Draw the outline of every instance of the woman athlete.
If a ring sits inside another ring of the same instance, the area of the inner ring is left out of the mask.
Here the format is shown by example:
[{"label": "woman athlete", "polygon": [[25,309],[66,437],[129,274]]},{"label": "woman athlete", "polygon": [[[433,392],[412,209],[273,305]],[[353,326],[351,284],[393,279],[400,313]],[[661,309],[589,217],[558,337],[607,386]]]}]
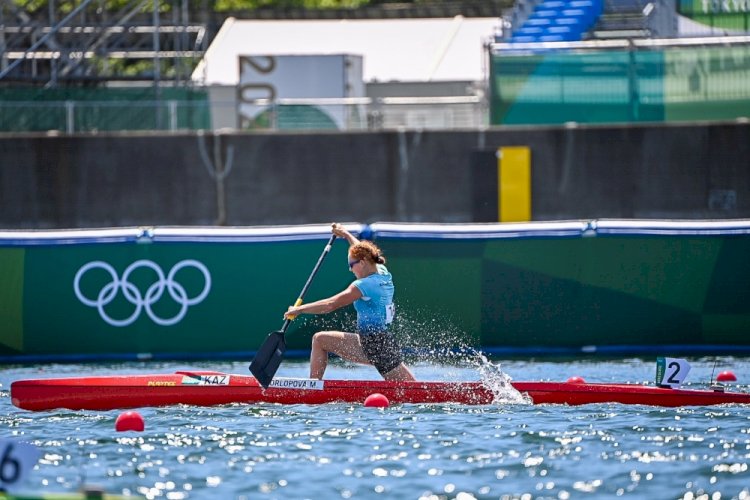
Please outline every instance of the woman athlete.
[{"label": "woman athlete", "polygon": [[353,303],[357,313],[357,333],[334,331],[320,331],[313,336],[310,363],[310,378],[322,379],[327,366],[329,353],[333,353],[351,362],[373,365],[386,380],[405,381],[415,381],[414,376],[404,363],[399,344],[388,328],[393,319],[395,311],[393,301],[394,286],[391,275],[385,266],[385,259],[376,245],[368,241],[360,241],[337,222],[332,225],[332,234],[345,239],[349,243],[348,266],[357,278],[343,291],[328,298],[289,308],[284,317],[291,318],[301,314],[326,314]]}]

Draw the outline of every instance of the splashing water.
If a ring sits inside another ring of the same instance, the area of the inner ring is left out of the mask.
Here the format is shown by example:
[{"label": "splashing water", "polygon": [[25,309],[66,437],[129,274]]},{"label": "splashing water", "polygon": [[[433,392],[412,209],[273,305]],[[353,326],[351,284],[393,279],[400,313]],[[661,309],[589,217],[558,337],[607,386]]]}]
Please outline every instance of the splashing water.
[{"label": "splashing water", "polygon": [[513,387],[511,383],[512,378],[503,372],[499,364],[494,364],[480,351],[470,345],[471,336],[457,328],[444,319],[438,321],[433,318],[427,321],[421,321],[413,317],[401,316],[394,330],[399,337],[402,345],[413,352],[415,358],[424,363],[439,363],[443,365],[468,365],[478,372],[482,383],[493,395],[493,404],[532,404],[531,398],[526,394],[522,394]]},{"label": "splashing water", "polygon": [[476,352],[474,358],[474,362],[479,373],[482,384],[493,393],[493,404],[523,404],[532,405],[532,400],[528,394],[522,394],[512,386],[511,382],[512,378],[502,371],[500,364],[494,364],[488,360],[486,356],[480,352]]},{"label": "splashing water", "polygon": [[435,318],[418,310],[416,314],[400,314],[391,328],[402,346],[407,352],[413,361],[438,363],[443,364],[463,364],[467,352],[474,352],[472,345],[476,340],[470,334],[458,328],[450,321],[444,318]]}]

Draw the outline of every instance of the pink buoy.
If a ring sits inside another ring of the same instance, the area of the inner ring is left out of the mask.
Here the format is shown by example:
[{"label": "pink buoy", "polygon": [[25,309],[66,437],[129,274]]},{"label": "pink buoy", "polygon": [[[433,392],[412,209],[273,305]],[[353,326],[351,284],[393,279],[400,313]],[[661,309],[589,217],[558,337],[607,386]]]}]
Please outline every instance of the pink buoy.
[{"label": "pink buoy", "polygon": [[582,377],[578,376],[571,376],[567,381],[567,383],[574,384],[584,384],[586,383],[584,379]]},{"label": "pink buoy", "polygon": [[722,382],[732,382],[737,381],[737,378],[733,372],[726,370],[728,371],[723,371],[717,375],[717,381]]},{"label": "pink buoy", "polygon": [[126,411],[118,416],[115,423],[115,428],[117,432],[130,431],[142,432],[145,428],[144,418],[137,412],[132,411]]},{"label": "pink buoy", "polygon": [[387,397],[382,394],[378,393],[371,394],[365,399],[364,404],[365,407],[372,407],[385,408],[389,406],[389,401]]}]

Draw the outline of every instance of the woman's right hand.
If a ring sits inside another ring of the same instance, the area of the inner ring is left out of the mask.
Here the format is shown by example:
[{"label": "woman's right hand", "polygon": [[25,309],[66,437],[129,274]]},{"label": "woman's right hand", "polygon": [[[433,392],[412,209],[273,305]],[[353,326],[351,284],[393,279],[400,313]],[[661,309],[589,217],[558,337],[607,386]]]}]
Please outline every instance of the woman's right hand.
[{"label": "woman's right hand", "polygon": [[290,306],[286,312],[284,314],[284,319],[294,320],[296,316],[300,315],[295,306]]}]

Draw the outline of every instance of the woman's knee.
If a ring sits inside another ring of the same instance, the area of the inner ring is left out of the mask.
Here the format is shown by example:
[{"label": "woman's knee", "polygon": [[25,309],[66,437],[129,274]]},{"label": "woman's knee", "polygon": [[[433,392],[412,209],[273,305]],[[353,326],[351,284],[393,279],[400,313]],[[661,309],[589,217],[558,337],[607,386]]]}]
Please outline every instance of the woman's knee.
[{"label": "woman's knee", "polygon": [[334,338],[331,334],[336,332],[321,331],[314,334],[312,338],[312,343],[314,347],[324,348],[329,347],[330,340]]}]

